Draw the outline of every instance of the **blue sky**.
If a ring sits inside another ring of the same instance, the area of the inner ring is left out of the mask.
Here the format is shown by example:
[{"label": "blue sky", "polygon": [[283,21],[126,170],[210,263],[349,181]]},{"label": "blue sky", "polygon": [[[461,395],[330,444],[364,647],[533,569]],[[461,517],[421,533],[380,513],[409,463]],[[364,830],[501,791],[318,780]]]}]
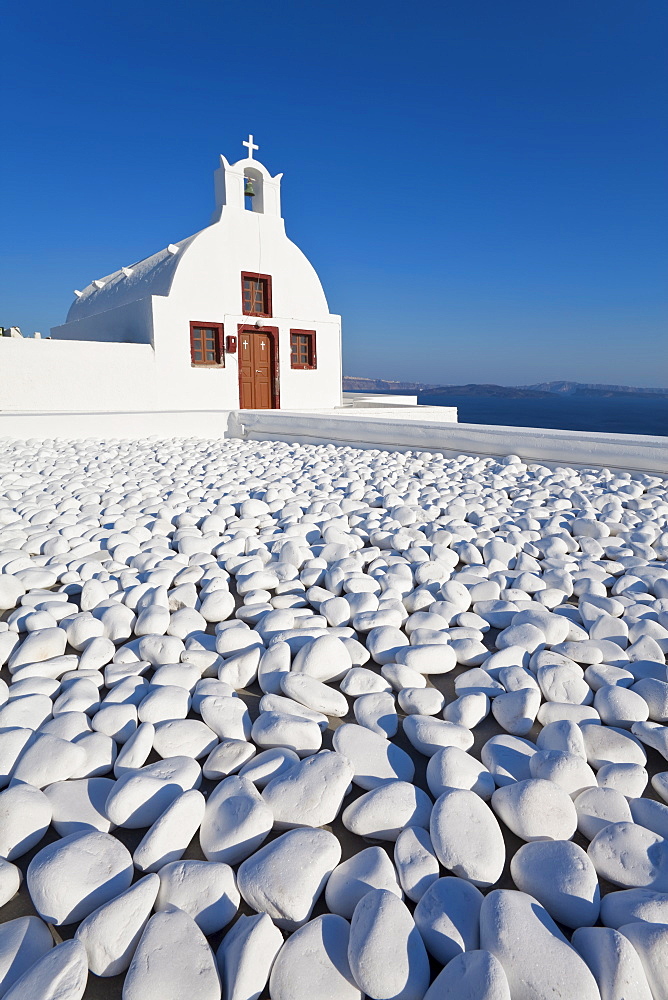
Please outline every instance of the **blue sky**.
[{"label": "blue sky", "polygon": [[0,324],[44,331],[64,320],[75,288],[206,226],[213,206],[212,177],[220,151],[233,160],[245,154],[240,142],[251,130],[261,146],[258,156],[272,172],[284,171],[283,206],[287,230],[321,274],[331,310],[343,314],[345,373],[437,383],[492,382],[511,384],[557,379],[649,385],[668,385],[666,318],[666,6],[664,0],[444,0],[440,2],[271,0],[137,0],[98,7],[76,0],[7,4],[2,21],[3,49],[0,178]]}]

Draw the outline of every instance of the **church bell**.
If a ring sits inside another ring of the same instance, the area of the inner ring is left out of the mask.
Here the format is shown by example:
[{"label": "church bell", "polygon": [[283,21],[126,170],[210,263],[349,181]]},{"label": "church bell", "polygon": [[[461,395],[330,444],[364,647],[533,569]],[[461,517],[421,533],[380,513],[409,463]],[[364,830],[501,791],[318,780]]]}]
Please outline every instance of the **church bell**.
[{"label": "church bell", "polygon": [[244,195],[251,197],[251,198],[255,196],[255,192],[250,178],[246,178],[245,180]]}]

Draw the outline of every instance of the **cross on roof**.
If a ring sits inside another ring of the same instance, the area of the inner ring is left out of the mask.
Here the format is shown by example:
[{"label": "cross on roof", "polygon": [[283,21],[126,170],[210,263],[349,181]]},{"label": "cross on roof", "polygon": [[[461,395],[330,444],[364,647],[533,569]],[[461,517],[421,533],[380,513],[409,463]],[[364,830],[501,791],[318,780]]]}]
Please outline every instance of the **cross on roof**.
[{"label": "cross on roof", "polygon": [[248,159],[253,159],[253,151],[259,149],[259,146],[253,143],[254,136],[250,133],[249,136],[248,141],[243,140],[242,144],[248,148]]}]

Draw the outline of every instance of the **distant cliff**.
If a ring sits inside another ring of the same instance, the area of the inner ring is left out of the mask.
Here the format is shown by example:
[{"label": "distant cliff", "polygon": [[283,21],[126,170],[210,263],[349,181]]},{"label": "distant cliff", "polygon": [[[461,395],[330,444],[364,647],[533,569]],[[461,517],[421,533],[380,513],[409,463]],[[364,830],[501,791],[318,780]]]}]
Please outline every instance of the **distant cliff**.
[{"label": "distant cliff", "polygon": [[506,386],[491,384],[437,385],[414,382],[404,382],[348,376],[343,376],[343,391],[364,392],[409,392],[428,395],[470,396],[510,398],[547,398],[553,396],[604,397],[611,398],[631,395],[652,397],[658,399],[668,399],[668,388],[655,388],[600,384],[582,383],[570,381],[555,381],[522,386]]}]

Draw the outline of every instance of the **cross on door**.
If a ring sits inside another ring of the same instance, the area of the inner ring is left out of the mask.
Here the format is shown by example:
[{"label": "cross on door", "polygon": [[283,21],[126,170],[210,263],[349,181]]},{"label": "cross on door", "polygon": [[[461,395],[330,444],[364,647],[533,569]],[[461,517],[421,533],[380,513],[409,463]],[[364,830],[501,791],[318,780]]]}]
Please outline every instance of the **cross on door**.
[{"label": "cross on door", "polygon": [[247,349],[248,347],[248,341],[245,339],[244,338],[243,345],[244,349]]}]

